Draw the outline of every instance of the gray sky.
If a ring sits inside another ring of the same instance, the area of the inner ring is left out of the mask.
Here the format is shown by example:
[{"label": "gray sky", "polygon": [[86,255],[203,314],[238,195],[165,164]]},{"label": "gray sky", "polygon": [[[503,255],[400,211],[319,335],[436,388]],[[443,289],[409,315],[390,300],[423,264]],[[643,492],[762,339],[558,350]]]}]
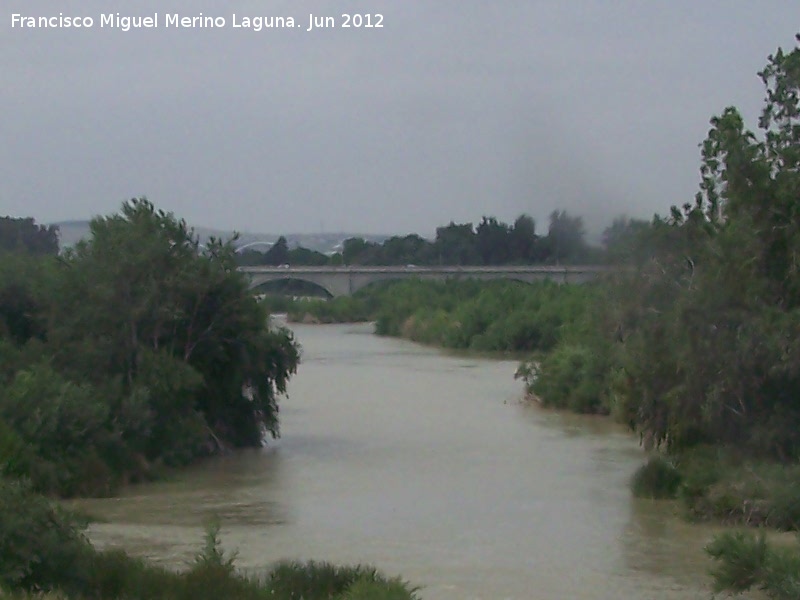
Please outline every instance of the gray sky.
[{"label": "gray sky", "polygon": [[[0,191],[0,215],[33,216],[42,222],[83,218],[115,211],[123,199],[143,195],[195,225],[269,233],[350,231],[431,234],[438,224],[479,220],[485,213],[509,222],[523,211],[534,216],[541,232],[555,207],[582,215],[590,226],[598,229],[620,213],[647,218],[693,198],[698,183],[699,149],[711,116],[729,105],[739,106],[754,129],[764,93],[756,74],[779,45],[789,50],[800,27],[800,8],[795,0],[550,1],[406,0],[214,1],[4,0],[0,9]],[[92,29],[22,29],[12,27],[12,13],[28,16],[93,16]],[[159,29],[123,31],[100,27],[100,14],[118,12],[132,16],[160,15]],[[256,31],[232,27],[232,14],[242,16],[293,16],[300,27]],[[225,17],[225,29],[165,29],[165,14],[196,15]],[[342,12],[382,13],[382,29],[342,29]],[[337,28],[306,32],[310,13],[336,17]]]}]

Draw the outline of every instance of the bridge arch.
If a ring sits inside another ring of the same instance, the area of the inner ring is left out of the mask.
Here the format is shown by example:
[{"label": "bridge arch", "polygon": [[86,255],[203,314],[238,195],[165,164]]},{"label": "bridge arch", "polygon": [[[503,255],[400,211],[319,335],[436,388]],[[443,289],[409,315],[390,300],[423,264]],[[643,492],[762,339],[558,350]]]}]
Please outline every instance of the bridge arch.
[{"label": "bridge arch", "polygon": [[330,297],[335,297],[341,295],[349,295],[349,290],[341,290],[341,286],[331,285],[331,281],[326,281],[324,277],[315,276],[311,274],[289,273],[284,270],[280,272],[254,275],[251,278],[249,289],[253,290],[262,287],[268,283],[280,281],[298,281],[314,285],[325,292]]},{"label": "bridge arch", "polygon": [[[263,293],[269,293],[271,287],[289,284],[290,289],[292,283],[299,283],[306,284],[316,291],[321,292],[320,297],[331,298],[335,296],[330,289],[310,279],[294,275],[287,275],[283,277],[263,278],[259,281],[258,278],[252,278],[249,288],[252,291]],[[297,296],[308,295],[306,290],[290,290],[289,295]]]}]

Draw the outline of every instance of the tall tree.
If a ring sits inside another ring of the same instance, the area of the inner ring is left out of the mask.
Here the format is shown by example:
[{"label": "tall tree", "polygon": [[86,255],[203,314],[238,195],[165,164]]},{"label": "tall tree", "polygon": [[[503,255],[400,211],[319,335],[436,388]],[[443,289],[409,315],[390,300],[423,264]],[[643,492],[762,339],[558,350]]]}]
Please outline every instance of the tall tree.
[{"label": "tall tree", "polygon": [[120,214],[91,222],[92,239],[79,245],[67,257],[67,267],[63,269],[51,330],[58,365],[79,377],[100,383],[111,376],[120,378],[125,395],[145,396],[154,419],[147,450],[149,458],[172,456],[172,462],[182,462],[217,445],[258,445],[265,433],[278,434],[277,401],[297,363],[297,351],[289,334],[269,330],[265,312],[247,290],[247,281],[236,270],[233,244],[212,240],[202,253],[197,238],[184,222],[156,208],[144,198],[124,203]]},{"label": "tall tree", "polygon": [[476,246],[475,232],[472,223],[457,224],[452,222],[447,226],[437,228],[434,250],[435,260],[438,264],[453,265],[472,265],[481,264],[481,258]]},{"label": "tall tree", "polygon": [[652,234],[656,251],[624,292],[633,333],[627,340],[628,416],[646,437],[676,450],[704,441],[736,445],[752,452],[794,461],[800,454],[800,341],[800,133],[800,47],[787,54],[779,50],[760,74],[766,88],[765,107],[760,120],[761,137],[748,130],[736,108],[728,108],[711,120],[712,127],[702,147],[701,189],[693,202],[672,210],[670,219],[655,222]]},{"label": "tall tree", "polygon": [[572,217],[565,210],[557,211],[550,214],[550,224],[547,238],[550,260],[557,263],[576,263],[586,259],[588,247],[585,241],[585,230],[581,217]]},{"label": "tall tree", "polygon": [[276,266],[288,264],[289,260],[289,252],[288,243],[285,237],[281,236],[265,254],[263,260],[263,264]]},{"label": "tall tree", "polygon": [[489,265],[497,265],[506,264],[512,259],[510,246],[511,230],[508,225],[499,221],[493,217],[488,217],[484,216],[476,229],[476,244],[477,250],[481,258],[482,264]]},{"label": "tall tree", "polygon": [[524,264],[537,261],[539,258],[538,237],[535,230],[535,222],[533,218],[528,215],[522,214],[515,221],[509,235],[510,252],[513,261]]},{"label": "tall tree", "polygon": [[59,250],[58,230],[56,226],[37,225],[32,218],[17,219],[9,217],[0,217],[0,251],[32,254],[36,255],[57,254]]}]

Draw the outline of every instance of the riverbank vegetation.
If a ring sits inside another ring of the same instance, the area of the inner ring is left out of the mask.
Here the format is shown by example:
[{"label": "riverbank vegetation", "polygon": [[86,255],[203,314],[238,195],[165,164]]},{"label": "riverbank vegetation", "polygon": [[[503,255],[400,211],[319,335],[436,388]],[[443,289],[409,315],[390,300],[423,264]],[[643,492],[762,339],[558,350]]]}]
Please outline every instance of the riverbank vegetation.
[{"label": "riverbank vegetation", "polygon": [[6,471],[29,480],[38,492],[63,496],[112,493],[119,484],[149,477],[165,466],[178,466],[227,448],[260,445],[265,435],[278,435],[278,400],[298,362],[298,350],[289,331],[269,329],[264,310],[249,293],[246,279],[235,271],[233,246],[213,240],[204,251],[185,223],[158,210],[144,199],[124,203],[121,213],[92,221],[92,238],[59,256],[54,230],[35,226],[29,219],[17,222],[15,251],[4,255],[0,267],[0,446],[8,452]]},{"label": "riverbank vegetation", "polygon": [[27,598],[230,599],[271,598],[414,599],[414,590],[402,581],[385,577],[370,567],[338,567],[322,563],[284,563],[258,574],[239,572],[220,546],[217,529],[210,528],[204,549],[184,572],[172,572],[129,556],[118,550],[97,551],[84,536],[85,520],[57,505],[50,497],[112,494],[120,485],[157,476],[162,468],[178,466],[231,448],[261,445],[266,435],[278,436],[278,398],[297,366],[300,350],[287,330],[269,328],[266,311],[249,292],[247,279],[236,271],[233,245],[212,240],[204,250],[186,224],[142,199],[124,203],[121,213],[92,221],[92,238],[59,255],[57,230],[36,225],[31,219],[0,219],[0,597]]},{"label": "riverbank vegetation", "polygon": [[560,286],[552,282],[530,284],[503,280],[484,282],[469,280],[452,280],[436,282],[413,279],[366,287],[351,297],[340,297],[327,301],[311,299],[293,300],[268,297],[263,302],[273,312],[286,311],[291,321],[323,323],[375,321],[377,334],[399,337],[446,348],[510,354],[539,353],[550,351],[560,338],[563,330],[587,312],[590,305],[596,301],[596,286]]}]

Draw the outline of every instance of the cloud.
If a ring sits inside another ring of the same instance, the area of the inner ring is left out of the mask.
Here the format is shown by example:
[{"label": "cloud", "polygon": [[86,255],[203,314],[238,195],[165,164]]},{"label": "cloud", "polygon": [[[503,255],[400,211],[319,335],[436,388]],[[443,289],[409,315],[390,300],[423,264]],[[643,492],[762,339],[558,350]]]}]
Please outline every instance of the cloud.
[{"label": "cloud", "polygon": [[[699,150],[711,116],[730,104],[740,105],[753,127],[763,92],[756,74],[776,46],[792,47],[795,3],[774,1],[754,5],[682,0],[669,3],[510,0],[492,5],[475,1],[370,1],[370,11],[383,14],[384,29],[304,31],[309,13],[335,16],[364,6],[353,2],[229,2],[223,11],[215,2],[139,2],[133,14],[129,3],[67,0],[31,3],[11,0],[0,14],[0,68],[9,81],[0,91],[7,118],[0,121],[0,134],[8,141],[0,150],[0,213],[31,215],[45,222],[114,211],[123,199],[141,194],[198,225],[270,232],[345,230],[429,233],[446,221],[476,221],[485,213],[508,221],[525,211],[542,223],[555,207],[582,215],[597,229],[619,214],[647,217],[692,197],[698,183]],[[12,12],[39,15],[116,13],[141,15],[173,13],[214,15],[293,16],[303,25],[292,30],[174,29],[129,30],[21,30],[10,26]]]}]

